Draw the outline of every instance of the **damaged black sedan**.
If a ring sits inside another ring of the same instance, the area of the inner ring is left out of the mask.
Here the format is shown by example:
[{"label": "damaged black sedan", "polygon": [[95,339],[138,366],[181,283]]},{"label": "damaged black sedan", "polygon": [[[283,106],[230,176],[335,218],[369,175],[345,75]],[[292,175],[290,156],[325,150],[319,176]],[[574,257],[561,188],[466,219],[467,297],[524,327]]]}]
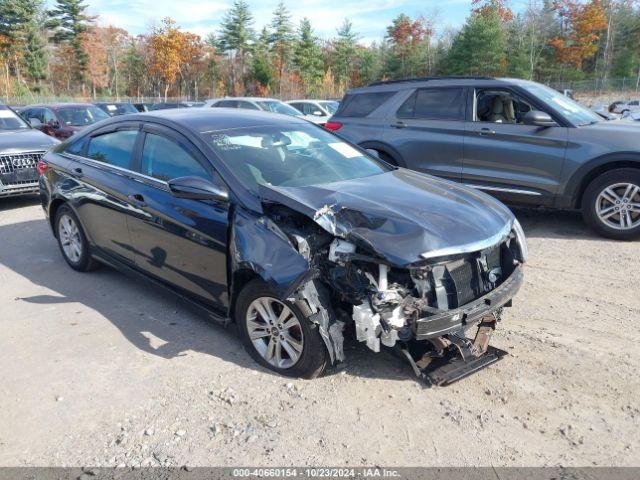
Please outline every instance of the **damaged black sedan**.
[{"label": "damaged black sedan", "polygon": [[282,374],[310,378],[320,375],[330,364],[344,360],[343,338],[349,332],[377,353],[383,346],[396,348],[417,374],[433,384],[447,384],[497,360],[502,352],[487,345],[494,327],[522,283],[522,265],[528,256],[523,232],[513,214],[501,203],[484,194],[453,183],[386,164],[319,127],[294,117],[231,109],[173,110],[111,118],[94,126],[49,152],[39,166],[42,202],[66,263],[78,271],[88,271],[103,263],[149,279],[198,304],[220,321],[236,321],[246,349],[259,363]]}]

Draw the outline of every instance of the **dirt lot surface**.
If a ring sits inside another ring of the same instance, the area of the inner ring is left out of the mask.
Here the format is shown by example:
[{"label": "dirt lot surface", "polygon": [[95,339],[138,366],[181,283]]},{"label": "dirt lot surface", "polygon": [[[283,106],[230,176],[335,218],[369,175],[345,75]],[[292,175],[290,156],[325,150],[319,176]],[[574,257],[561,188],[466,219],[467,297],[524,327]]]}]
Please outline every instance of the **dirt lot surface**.
[{"label": "dirt lot surface", "polygon": [[535,465],[640,465],[640,330],[640,243],[619,243],[598,238],[587,230],[576,213],[516,211],[528,235],[531,259],[526,268],[526,284],[497,330],[492,343],[510,353],[503,361],[450,387],[426,389],[411,376],[410,368],[388,353],[376,354],[359,345],[347,346],[348,362],[324,377],[313,381],[289,380],[258,367],[242,349],[233,331],[207,322],[197,310],[159,290],[107,268],[88,274],[75,273],[64,263],[37,200],[2,200],[0,206],[0,466],[276,465],[386,465],[390,466]]}]

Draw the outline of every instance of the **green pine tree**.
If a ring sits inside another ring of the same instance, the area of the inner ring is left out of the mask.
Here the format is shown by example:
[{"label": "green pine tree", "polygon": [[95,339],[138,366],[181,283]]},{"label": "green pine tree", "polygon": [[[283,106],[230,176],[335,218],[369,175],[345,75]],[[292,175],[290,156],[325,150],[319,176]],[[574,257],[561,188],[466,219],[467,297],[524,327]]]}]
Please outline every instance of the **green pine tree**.
[{"label": "green pine tree", "polygon": [[355,67],[354,62],[356,55],[358,36],[353,30],[353,24],[346,18],[343,23],[337,30],[337,37],[334,41],[335,57],[335,62],[334,69],[338,83],[343,84],[345,88],[349,88],[352,73]]},{"label": "green pine tree", "polygon": [[244,0],[235,0],[231,8],[225,15],[222,22],[220,31],[217,37],[217,46],[220,51],[229,53],[234,59],[234,66],[231,79],[232,87],[239,81],[244,82],[245,68],[247,61],[247,55],[251,48],[254,41],[255,35],[253,28],[253,17],[250,11],[249,6]]},{"label": "green pine tree", "polygon": [[309,18],[302,19],[298,28],[297,37],[295,42],[293,62],[303,81],[304,86],[307,93],[314,95],[317,91],[324,74],[324,62],[321,48],[313,34],[313,30]]},{"label": "green pine tree", "polygon": [[269,41],[276,59],[277,59],[277,73],[278,91],[281,92],[282,88],[282,78],[284,70],[289,66],[293,43],[293,28],[291,22],[291,15],[283,1],[281,0],[273,14],[271,25],[272,32],[269,37]]}]

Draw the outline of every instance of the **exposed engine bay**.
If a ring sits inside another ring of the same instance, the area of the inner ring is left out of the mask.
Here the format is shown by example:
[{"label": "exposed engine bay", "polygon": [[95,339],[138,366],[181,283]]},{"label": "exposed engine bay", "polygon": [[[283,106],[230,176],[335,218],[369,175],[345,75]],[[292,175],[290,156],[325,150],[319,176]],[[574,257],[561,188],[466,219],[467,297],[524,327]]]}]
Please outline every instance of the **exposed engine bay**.
[{"label": "exposed engine bay", "polygon": [[[377,252],[356,235],[350,235],[358,225],[372,220],[353,212],[344,212],[329,204],[317,210],[312,218],[282,204],[265,204],[265,213],[290,241],[300,255],[309,262],[309,271],[290,286],[285,296],[288,301],[294,302],[318,325],[333,362],[344,360],[343,333],[352,328],[356,339],[376,353],[384,346],[397,349],[410,364],[415,374],[431,384],[446,385],[499,359],[504,353],[487,344],[504,307],[511,306],[511,299],[522,283],[522,264],[526,259],[526,245],[518,223],[510,222],[497,234],[483,242],[423,253],[420,260],[404,265],[399,265]],[[475,339],[466,338],[467,331],[475,329]]]}]

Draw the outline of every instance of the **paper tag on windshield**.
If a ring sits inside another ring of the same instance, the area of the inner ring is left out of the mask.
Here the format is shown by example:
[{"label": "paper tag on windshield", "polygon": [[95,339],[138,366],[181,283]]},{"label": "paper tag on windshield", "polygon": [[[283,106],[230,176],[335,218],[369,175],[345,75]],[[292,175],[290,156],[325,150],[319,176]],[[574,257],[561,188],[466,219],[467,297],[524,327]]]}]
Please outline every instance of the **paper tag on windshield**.
[{"label": "paper tag on windshield", "polygon": [[345,143],[338,142],[336,143],[330,143],[329,146],[339,153],[348,158],[353,158],[358,157],[363,155],[359,151],[349,145]]}]

